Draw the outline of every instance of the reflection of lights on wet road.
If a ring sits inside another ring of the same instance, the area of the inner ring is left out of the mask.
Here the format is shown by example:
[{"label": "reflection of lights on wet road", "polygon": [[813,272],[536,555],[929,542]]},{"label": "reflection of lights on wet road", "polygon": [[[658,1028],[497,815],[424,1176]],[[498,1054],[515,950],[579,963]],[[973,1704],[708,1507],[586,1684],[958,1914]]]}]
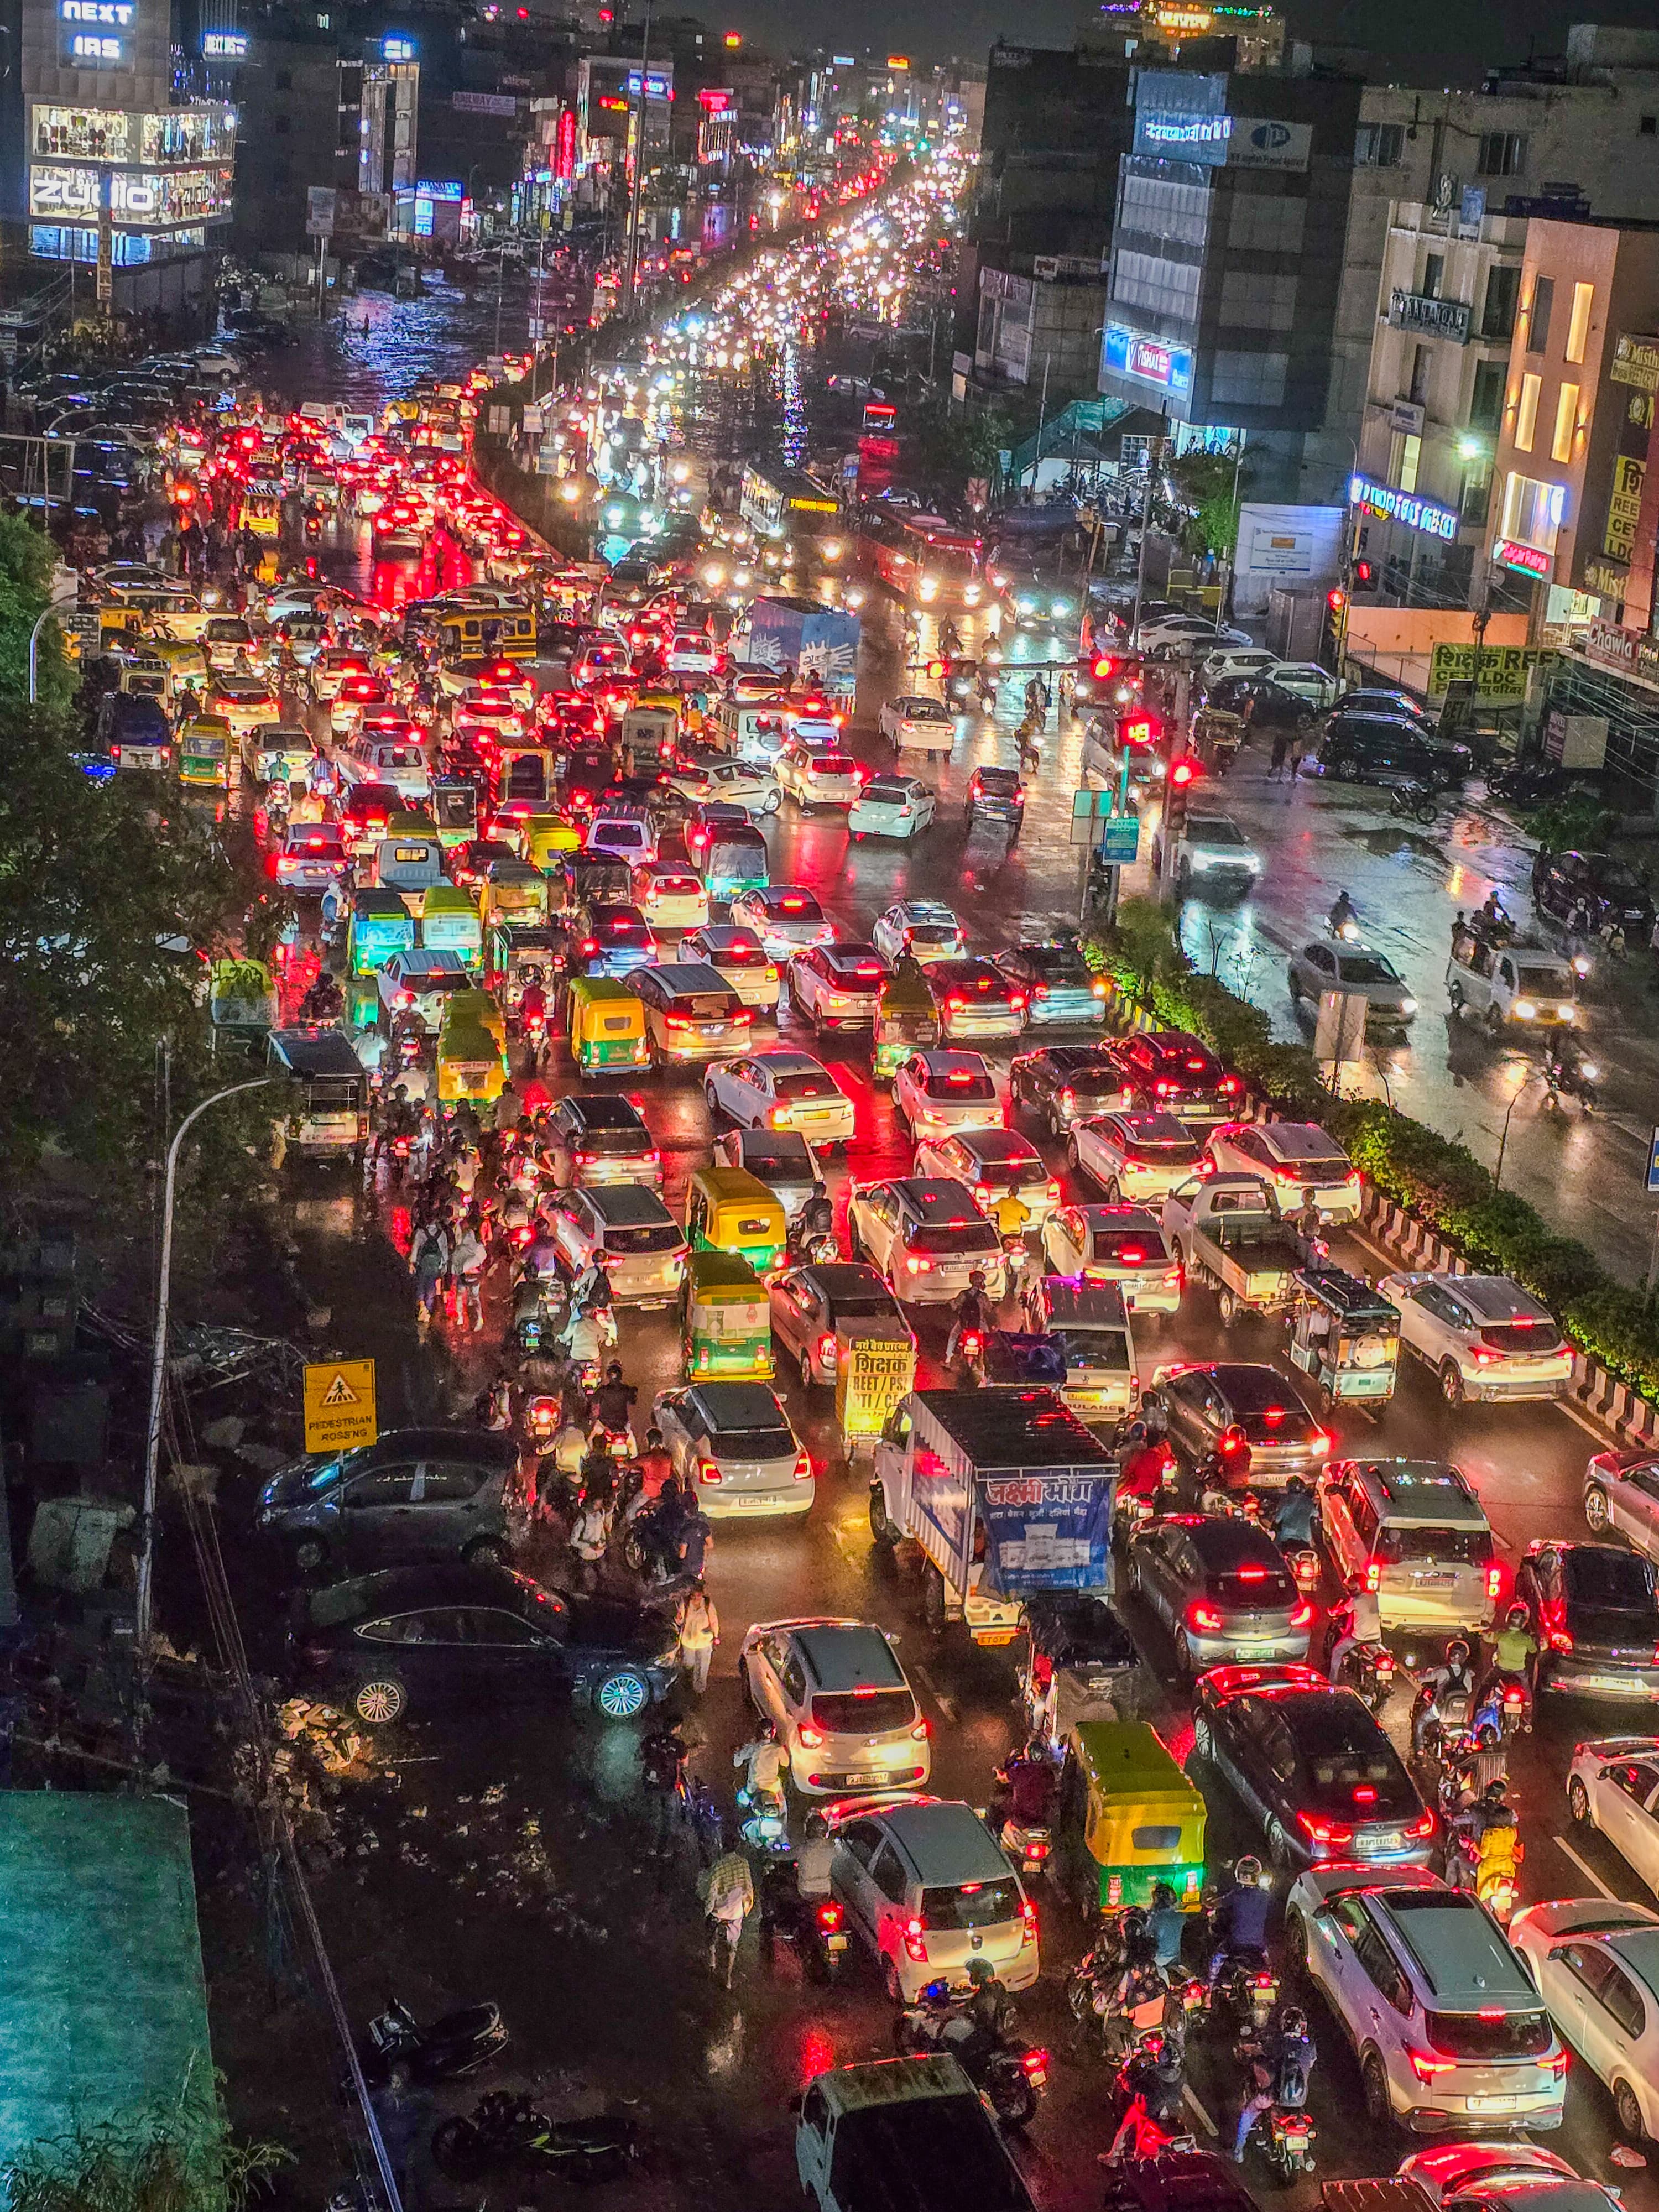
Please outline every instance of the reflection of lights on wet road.
[{"label": "reflection of lights on wet road", "polygon": [[832,2069],[836,2063],[834,2043],[821,2027],[809,2025],[803,2028],[799,2048],[798,2077],[801,2089],[805,2090],[817,2077]]}]

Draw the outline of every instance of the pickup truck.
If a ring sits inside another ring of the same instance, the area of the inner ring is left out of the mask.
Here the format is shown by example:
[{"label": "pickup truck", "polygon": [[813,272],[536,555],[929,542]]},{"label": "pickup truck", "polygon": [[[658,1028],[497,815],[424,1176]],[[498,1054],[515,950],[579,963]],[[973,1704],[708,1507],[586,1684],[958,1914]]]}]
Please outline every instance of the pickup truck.
[{"label": "pickup truck", "polygon": [[1172,1191],[1163,1204],[1162,1225],[1166,1242],[1178,1249],[1189,1279],[1210,1285],[1217,1292],[1222,1325],[1230,1327],[1242,1309],[1270,1314],[1288,1304],[1293,1293],[1295,1273],[1307,1254],[1306,1242],[1284,1220],[1269,1186],[1253,1176],[1219,1172],[1206,1179],[1192,1178]]},{"label": "pickup truck", "polygon": [[872,1535],[884,1547],[911,1539],[925,1555],[924,1620],[935,1634],[953,1620],[963,1620],[973,1641],[988,1645],[1010,1644],[1023,1626],[1024,1600],[1037,1592],[1110,1592],[1110,1531],[1118,1462],[1051,1388],[913,1390],[896,1408],[877,1444],[868,1512]]},{"label": "pickup truck", "polygon": [[836,2068],[817,2075],[797,2103],[796,2163],[803,2192],[823,2212],[890,2212],[896,2205],[928,2212],[1033,2212],[1032,2199],[991,2118],[954,2057],[944,2055],[889,2059]]}]

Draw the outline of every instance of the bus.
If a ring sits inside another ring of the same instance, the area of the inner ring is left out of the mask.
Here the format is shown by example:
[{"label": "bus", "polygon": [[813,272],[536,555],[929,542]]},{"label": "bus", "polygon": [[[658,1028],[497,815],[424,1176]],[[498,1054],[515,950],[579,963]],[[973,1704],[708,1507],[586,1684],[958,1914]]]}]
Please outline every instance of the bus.
[{"label": "bus", "polygon": [[835,491],[804,472],[781,469],[763,471],[751,465],[744,469],[739,496],[739,519],[762,547],[781,547],[801,559],[810,556],[818,567],[834,570],[844,561],[850,543],[842,520],[841,503]]},{"label": "bus", "polygon": [[877,516],[860,526],[859,557],[887,587],[908,602],[934,611],[977,608],[985,598],[981,538],[933,514],[908,512]]}]

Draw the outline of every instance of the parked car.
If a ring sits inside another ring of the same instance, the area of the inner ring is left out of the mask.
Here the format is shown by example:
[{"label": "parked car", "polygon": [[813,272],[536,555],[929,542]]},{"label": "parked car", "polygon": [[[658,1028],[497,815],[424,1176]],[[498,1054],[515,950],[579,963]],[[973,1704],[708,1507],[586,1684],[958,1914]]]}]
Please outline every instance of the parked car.
[{"label": "parked car", "polygon": [[788,1783],[795,1791],[811,1797],[908,1789],[926,1784],[931,1769],[930,1730],[887,1633],[874,1625],[850,1619],[811,1618],[756,1624],[745,1632],[738,1656],[738,1672],[754,1710],[774,1727],[788,1755]]},{"label": "parked car", "polygon": [[1270,1534],[1241,1517],[1176,1513],[1143,1524],[1132,1534],[1126,1568],[1128,1589],[1164,1624],[1173,1642],[1178,1674],[1188,1685],[1208,1668],[1260,1662],[1305,1661],[1316,1607],[1304,1599]]},{"label": "parked car", "polygon": [[1659,1702],[1659,1607],[1654,1563],[1617,1545],[1533,1539],[1516,1569],[1513,1598],[1528,1607],[1539,1651],[1534,1671],[1534,1689],[1540,1698],[1550,1691],[1582,1697]]},{"label": "parked car", "polygon": [[1534,1904],[1516,1914],[1510,1939],[1529,1967],[1554,2027],[1609,2090],[1620,2132],[1635,2144],[1645,2144],[1659,2127],[1659,1914],[1641,1905],[1599,1897]]},{"label": "parked car", "polygon": [[1474,1401],[1560,1397],[1571,1388],[1574,1356],[1550,1314],[1532,1295],[1506,1277],[1399,1270],[1379,1279],[1376,1288],[1401,1314],[1401,1344],[1437,1375],[1448,1404]]},{"label": "parked car", "polygon": [[517,1467],[516,1448],[510,1437],[486,1431],[415,1428],[387,1431],[374,1444],[342,1454],[309,1455],[273,1474],[260,1492],[258,1528],[279,1544],[299,1572],[365,1571],[422,1559],[479,1559],[498,1563],[507,1558],[508,1527],[504,1500],[506,1486]]},{"label": "parked car", "polygon": [[1328,717],[1317,752],[1304,758],[1301,770],[1335,781],[1382,785],[1418,782],[1441,787],[1460,787],[1474,769],[1469,748],[1426,734],[1417,723],[1404,717],[1341,710]]},{"label": "parked car", "polygon": [[1316,711],[1323,711],[1334,703],[1340,688],[1337,679],[1317,663],[1280,661],[1273,663],[1265,672],[1268,678],[1282,688],[1305,700]]},{"label": "parked car", "polygon": [[608,1720],[630,1720],[666,1695],[679,1674],[678,1637],[667,1615],[615,1599],[571,1595],[546,1589],[503,1565],[459,1565],[398,1568],[295,1595],[289,1637],[293,1667],[310,1693],[341,1705],[355,1721],[374,1728],[448,1708],[464,1713],[470,1728],[519,1707],[543,1710],[562,1696],[591,1707]]},{"label": "parked car", "polygon": [[1288,985],[1292,1004],[1300,1010],[1310,1000],[1316,1006],[1324,991],[1361,994],[1367,1001],[1366,1027],[1381,1031],[1401,1031],[1418,1012],[1418,1002],[1388,957],[1366,946],[1351,946],[1315,940],[1304,944],[1289,960]]},{"label": "parked car", "polygon": [[833,1387],[836,1378],[836,1331],[842,1323],[884,1322],[909,1333],[896,1297],[878,1270],[866,1262],[823,1262],[789,1270],[771,1279],[769,1291],[772,1328],[782,1365],[785,1357],[793,1361],[805,1388],[817,1383]]},{"label": "parked car", "polygon": [[1568,2059],[1521,1954],[1470,1891],[1453,1891],[1421,1867],[1402,1866],[1387,1874],[1370,1865],[1313,1866],[1293,1883],[1286,1904],[1286,1944],[1355,2048],[1366,2118],[1375,2128],[1395,2123],[1417,2134],[1516,2128],[1552,2130],[1561,2123]]},{"label": "parked car", "polygon": [[1540,855],[1534,872],[1533,895],[1535,906],[1559,923],[1565,924],[1578,907],[1587,910],[1592,933],[1615,923],[1630,939],[1647,937],[1654,927],[1655,908],[1646,880],[1627,863],[1604,853],[1570,850]]}]

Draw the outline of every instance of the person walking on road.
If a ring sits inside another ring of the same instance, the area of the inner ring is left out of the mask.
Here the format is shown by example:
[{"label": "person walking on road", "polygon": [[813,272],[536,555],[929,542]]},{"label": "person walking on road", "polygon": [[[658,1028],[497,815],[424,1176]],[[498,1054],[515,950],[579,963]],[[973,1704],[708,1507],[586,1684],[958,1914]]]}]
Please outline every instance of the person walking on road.
[{"label": "person walking on road", "polygon": [[416,1232],[410,1260],[414,1273],[419,1325],[423,1328],[429,1324],[440,1295],[440,1287],[450,1265],[450,1245],[447,1232],[441,1219],[428,1220]]},{"label": "person walking on road", "polygon": [[1281,725],[1274,728],[1272,742],[1271,756],[1267,780],[1271,781],[1279,781],[1285,771],[1291,743],[1290,732]]},{"label": "person walking on road", "polygon": [[689,1591],[678,1607],[677,1618],[682,1660],[690,1680],[693,1694],[700,1698],[707,1689],[715,1646],[720,1639],[718,1612],[705,1589],[699,1585]]},{"label": "person walking on road", "polygon": [[724,1849],[699,1879],[698,1893],[704,1908],[708,1939],[710,1969],[731,1989],[735,1960],[744,1923],[755,1903],[755,1889],[747,1859],[735,1849],[728,1834],[723,1837]]}]

